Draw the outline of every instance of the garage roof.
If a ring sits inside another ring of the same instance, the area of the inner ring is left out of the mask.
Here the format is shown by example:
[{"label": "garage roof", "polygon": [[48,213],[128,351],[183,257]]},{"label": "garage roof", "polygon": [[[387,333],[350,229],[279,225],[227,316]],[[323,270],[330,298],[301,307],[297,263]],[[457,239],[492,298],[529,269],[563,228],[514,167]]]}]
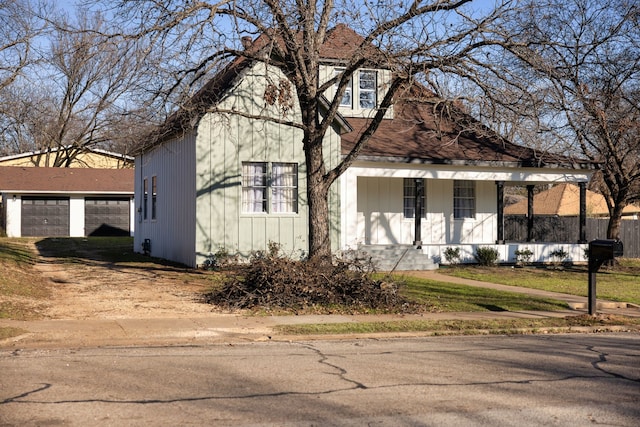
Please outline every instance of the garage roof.
[{"label": "garage roof", "polygon": [[0,192],[35,193],[67,193],[134,194],[134,169],[103,169],[81,168],[33,167],[14,167],[6,166],[0,168]]}]

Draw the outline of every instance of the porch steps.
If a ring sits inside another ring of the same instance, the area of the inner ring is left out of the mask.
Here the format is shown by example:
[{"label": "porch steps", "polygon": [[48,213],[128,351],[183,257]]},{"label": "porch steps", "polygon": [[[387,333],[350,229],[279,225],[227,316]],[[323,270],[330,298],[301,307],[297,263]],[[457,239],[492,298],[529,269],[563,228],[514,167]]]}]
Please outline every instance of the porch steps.
[{"label": "porch steps", "polygon": [[423,253],[421,249],[417,249],[411,245],[363,245],[358,248],[359,254],[369,256],[378,271],[400,271],[423,270],[435,270],[439,268],[438,264],[434,263],[430,256]]}]

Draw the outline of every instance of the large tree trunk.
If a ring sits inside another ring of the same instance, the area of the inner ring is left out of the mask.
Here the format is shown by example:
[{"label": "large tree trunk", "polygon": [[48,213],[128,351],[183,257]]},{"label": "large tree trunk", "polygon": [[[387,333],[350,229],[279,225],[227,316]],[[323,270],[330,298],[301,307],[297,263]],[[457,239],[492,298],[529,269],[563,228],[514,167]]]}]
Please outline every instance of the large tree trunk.
[{"label": "large tree trunk", "polygon": [[309,259],[331,261],[330,223],[329,219],[328,192],[329,186],[326,181],[325,176],[325,167],[323,157],[322,146],[323,140],[320,136],[310,140],[305,151],[307,167],[307,191],[309,214]]},{"label": "large tree trunk", "polygon": [[615,203],[611,212],[610,218],[608,223],[607,232],[607,239],[620,239],[620,228],[622,217],[622,211],[624,206],[624,202],[620,203]]}]

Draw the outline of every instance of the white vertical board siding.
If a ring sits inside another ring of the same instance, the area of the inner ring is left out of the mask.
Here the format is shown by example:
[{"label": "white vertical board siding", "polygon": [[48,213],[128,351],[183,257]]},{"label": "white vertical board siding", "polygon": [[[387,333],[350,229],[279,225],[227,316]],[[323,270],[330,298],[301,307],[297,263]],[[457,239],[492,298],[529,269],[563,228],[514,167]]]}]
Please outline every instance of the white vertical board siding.
[{"label": "white vertical board siding", "polygon": [[[496,197],[495,182],[476,181],[476,217],[459,220],[453,218],[453,180],[427,180],[425,188],[425,217],[421,222],[422,240],[423,244],[478,243],[494,243],[496,234]],[[403,212],[403,178],[357,177],[356,235],[361,243],[376,245],[395,244],[411,244],[415,238],[415,219],[405,219]]]},{"label": "white vertical board siding", "polygon": [[[151,255],[185,264],[189,266],[195,266],[195,144],[195,134],[192,132],[162,144],[136,158],[135,190],[137,223],[134,238],[134,250],[142,252],[142,244],[145,239],[151,239]],[[147,178],[148,186],[148,216],[145,221],[142,216],[143,190],[143,178]],[[152,219],[152,176],[157,176],[157,211],[156,220]]]},{"label": "white vertical board siding", "polygon": [[85,229],[85,196],[71,195],[69,203],[69,237],[82,237],[86,236]]},{"label": "white vertical board siding", "polygon": [[[451,227],[447,244],[488,244],[495,243],[496,238],[497,216],[497,199],[496,186],[494,182],[486,181],[475,181],[476,185],[476,213],[475,218],[459,219],[453,219],[453,211],[450,217]],[[453,202],[453,183],[451,180],[451,205]]]},{"label": "white vertical board siding", "polygon": [[[253,251],[266,251],[270,242],[279,243],[283,252],[296,257],[308,251],[308,215],[306,191],[306,169],[302,141],[303,135],[301,129],[264,120],[251,119],[238,114],[208,113],[200,122],[196,143],[197,149],[196,186],[197,190],[196,215],[196,242],[197,264],[201,263],[210,255],[222,250],[229,253],[249,256]],[[259,162],[285,162],[298,164],[298,212],[282,214],[266,213],[242,213],[242,162]],[[270,114],[274,117],[300,122],[299,109],[294,105],[283,115],[279,105],[269,106],[264,99],[266,76],[277,85],[284,76],[279,70],[261,64],[257,64],[243,75],[240,81],[218,106],[222,110],[232,110],[256,116]],[[327,139],[326,154],[330,163],[334,165],[339,155],[340,138],[331,130]],[[333,221],[338,222],[339,207],[330,209]],[[337,186],[333,186],[331,196],[335,202],[337,198]],[[332,229],[339,233],[338,227],[334,225]]]},{"label": "white vertical board siding", "polygon": [[7,194],[5,198],[3,194],[4,200],[6,224],[5,223],[7,237],[21,237],[21,213],[22,201],[20,196],[16,195],[15,200],[12,195]]}]

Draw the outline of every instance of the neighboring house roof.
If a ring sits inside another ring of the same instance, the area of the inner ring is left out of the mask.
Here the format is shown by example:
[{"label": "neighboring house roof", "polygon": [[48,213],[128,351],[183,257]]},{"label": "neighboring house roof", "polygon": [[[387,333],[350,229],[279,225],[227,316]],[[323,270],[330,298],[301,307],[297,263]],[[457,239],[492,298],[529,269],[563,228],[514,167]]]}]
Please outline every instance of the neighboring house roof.
[{"label": "neighboring house roof", "polygon": [[22,167],[0,166],[0,192],[9,193],[13,192],[20,193],[95,193],[132,194],[134,190],[134,169],[113,169],[34,167]]},{"label": "neighboring house roof", "polygon": [[[9,166],[36,166],[35,162],[30,162],[29,159],[45,156],[49,153],[55,153],[61,149],[58,146],[49,150],[39,150],[0,157],[0,166],[4,165]],[[87,148],[80,154],[89,155],[93,154],[106,159],[118,162],[118,165],[121,161],[123,165],[129,164],[133,164],[134,157],[97,148]],[[92,167],[92,165],[95,161],[89,161],[86,159],[77,159],[77,161],[73,163],[72,167],[76,166],[85,167]],[[88,165],[84,165],[83,163],[92,163]]]},{"label": "neighboring house roof", "polygon": [[[534,215],[579,216],[580,205],[579,186],[566,183],[558,185],[534,195],[533,206]],[[586,204],[587,208],[587,214],[594,216],[608,216],[609,213],[605,198],[602,194],[587,190]],[[504,213],[508,215],[526,215],[528,210],[528,203],[526,199],[505,207]],[[632,205],[628,205],[623,210],[623,215],[632,215],[640,212],[640,208]]]}]

